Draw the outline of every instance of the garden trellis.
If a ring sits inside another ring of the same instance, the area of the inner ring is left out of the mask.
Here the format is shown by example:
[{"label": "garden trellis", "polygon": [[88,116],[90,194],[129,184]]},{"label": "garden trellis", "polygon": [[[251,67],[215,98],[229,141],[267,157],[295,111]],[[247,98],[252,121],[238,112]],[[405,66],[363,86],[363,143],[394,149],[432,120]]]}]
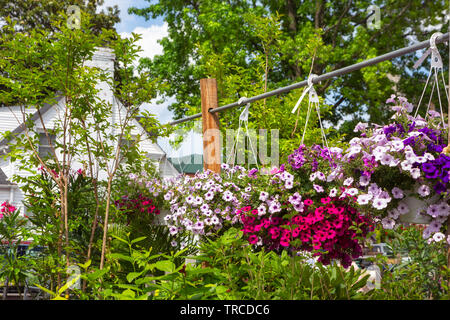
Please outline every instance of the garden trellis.
[{"label": "garden trellis", "polygon": [[[260,100],[277,95],[289,92],[289,91],[318,83],[322,81],[341,76],[381,62],[393,59],[428,47],[428,49],[416,64],[421,63],[431,51],[433,53],[436,45],[445,42],[450,43],[449,38],[449,33],[444,34],[438,33],[434,33],[431,39],[366,60],[331,72],[322,75],[316,76],[300,82],[248,98],[242,98],[236,102],[222,106],[218,106],[217,89],[217,82],[214,78],[200,79],[201,103],[201,113],[182,118],[169,123],[171,125],[175,125],[199,118],[202,118],[204,170],[210,170],[214,172],[220,172],[221,166],[220,131],[218,113],[226,110],[245,105]],[[445,90],[449,91],[447,95],[448,107],[448,114],[450,114],[450,85]],[[447,221],[447,236],[450,236],[450,218]],[[449,248],[448,261],[448,265],[450,268],[450,250]],[[450,129],[448,135],[449,147],[450,145]],[[448,128],[450,128],[450,117],[448,117]],[[449,84],[450,82],[450,72],[449,74]],[[436,56],[432,53],[432,57]]]}]

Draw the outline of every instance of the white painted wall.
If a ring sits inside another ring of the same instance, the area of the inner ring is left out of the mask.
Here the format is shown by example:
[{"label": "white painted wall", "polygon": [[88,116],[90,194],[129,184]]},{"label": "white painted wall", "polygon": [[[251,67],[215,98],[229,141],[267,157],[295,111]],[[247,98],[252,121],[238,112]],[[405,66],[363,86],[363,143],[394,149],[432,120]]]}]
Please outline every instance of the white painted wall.
[{"label": "white painted wall", "polygon": [[22,110],[25,111],[25,114],[33,114],[36,110],[35,108],[31,107],[26,108],[21,110],[20,106],[13,106],[11,107],[4,107],[0,108],[0,140],[2,140],[1,134],[7,131],[12,131],[21,124],[23,119],[23,115]]}]

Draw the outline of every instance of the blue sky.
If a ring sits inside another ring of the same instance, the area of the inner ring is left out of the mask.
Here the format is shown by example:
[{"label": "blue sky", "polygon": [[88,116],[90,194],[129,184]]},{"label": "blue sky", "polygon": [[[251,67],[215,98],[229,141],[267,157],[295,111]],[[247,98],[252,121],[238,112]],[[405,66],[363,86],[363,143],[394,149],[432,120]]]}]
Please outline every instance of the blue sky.
[{"label": "blue sky", "polygon": [[124,32],[129,32],[133,31],[137,27],[147,27],[152,25],[156,25],[161,26],[164,22],[162,18],[159,18],[155,20],[151,20],[147,21],[142,17],[134,15],[131,15],[127,13],[129,7],[144,8],[148,6],[149,2],[144,0],[105,0],[103,7],[105,7],[117,5],[120,10],[120,14],[121,22],[116,25],[116,29],[119,33]]},{"label": "blue sky", "polygon": [[[121,22],[115,26],[118,33],[125,37],[129,36],[132,32],[141,34],[142,38],[138,44],[142,49],[140,56],[145,57],[152,57],[157,54],[162,54],[162,47],[158,44],[158,40],[167,36],[167,25],[162,18],[147,21],[142,17],[128,14],[128,8],[131,7],[143,8],[149,5],[149,1],[139,0],[105,0],[103,7],[118,5],[120,12],[120,16]],[[168,157],[175,157],[187,155],[193,153],[202,153],[202,139],[201,135],[190,132],[187,136],[184,142],[179,149],[175,150],[170,145],[168,139],[159,139],[158,142],[167,154]],[[172,119],[173,115],[166,106],[175,100],[171,99],[162,104],[156,105],[156,98],[153,102],[142,105],[141,107],[148,110],[152,113],[157,115],[161,123],[169,123]]]}]

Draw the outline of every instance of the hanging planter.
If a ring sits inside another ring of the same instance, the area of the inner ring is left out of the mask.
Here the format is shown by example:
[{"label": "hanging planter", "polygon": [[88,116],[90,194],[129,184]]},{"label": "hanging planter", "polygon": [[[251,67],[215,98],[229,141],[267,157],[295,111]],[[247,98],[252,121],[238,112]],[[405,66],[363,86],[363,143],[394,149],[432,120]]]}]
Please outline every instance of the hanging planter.
[{"label": "hanging planter", "polygon": [[340,155],[336,147],[331,152],[328,148],[315,145],[308,147],[302,145],[288,157],[288,164],[281,166],[279,170],[273,170],[268,184],[253,185],[255,194],[235,213],[240,217],[243,233],[250,244],[273,251],[288,250],[292,252],[311,251],[323,265],[328,265],[334,260],[338,260],[342,266],[347,267],[351,265],[352,260],[362,255],[362,248],[360,240],[373,231],[373,223],[370,216],[362,216],[355,207],[354,195],[358,191],[354,188],[344,189],[339,188],[341,178],[336,171],[336,162]]},{"label": "hanging planter", "polygon": [[395,111],[390,124],[383,126],[365,124],[359,123],[355,128],[355,132],[361,132],[360,136],[350,141],[350,147],[344,152],[343,161],[343,174],[353,177],[349,183],[360,191],[357,197],[357,202],[362,212],[378,218],[385,229],[392,229],[399,223],[429,224],[429,228],[424,231],[424,238],[428,237],[433,233],[445,230],[444,224],[450,213],[450,208],[444,196],[450,190],[449,181],[450,157],[443,151],[447,145],[446,141],[447,132],[442,126],[442,119],[441,114],[435,111],[429,111],[425,119],[419,116],[414,117],[409,114],[413,110],[413,106],[402,96],[397,99],[393,96],[386,102],[395,104],[391,109]]}]

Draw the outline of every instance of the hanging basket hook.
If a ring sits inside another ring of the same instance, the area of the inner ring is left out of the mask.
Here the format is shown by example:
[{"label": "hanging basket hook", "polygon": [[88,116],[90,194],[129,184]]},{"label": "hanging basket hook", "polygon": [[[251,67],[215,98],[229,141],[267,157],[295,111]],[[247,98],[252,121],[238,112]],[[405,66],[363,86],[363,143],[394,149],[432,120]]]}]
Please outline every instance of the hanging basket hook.
[{"label": "hanging basket hook", "polygon": [[238,101],[238,105],[242,105],[247,99],[246,97],[241,97]]},{"label": "hanging basket hook", "polygon": [[437,49],[436,42],[436,38],[443,35],[441,32],[435,32],[437,33],[433,33],[430,39],[430,47],[433,49]]},{"label": "hanging basket hook", "polygon": [[443,33],[437,32],[431,36],[429,42],[430,42],[430,46],[426,52],[421,56],[419,60],[417,60],[413,67],[416,70],[431,53],[431,68],[442,68],[443,66],[442,60],[436,45],[436,40],[440,35],[441,37]]},{"label": "hanging basket hook", "polygon": [[312,87],[313,85],[313,80],[318,77],[316,74],[310,74],[307,81],[309,87]]}]

